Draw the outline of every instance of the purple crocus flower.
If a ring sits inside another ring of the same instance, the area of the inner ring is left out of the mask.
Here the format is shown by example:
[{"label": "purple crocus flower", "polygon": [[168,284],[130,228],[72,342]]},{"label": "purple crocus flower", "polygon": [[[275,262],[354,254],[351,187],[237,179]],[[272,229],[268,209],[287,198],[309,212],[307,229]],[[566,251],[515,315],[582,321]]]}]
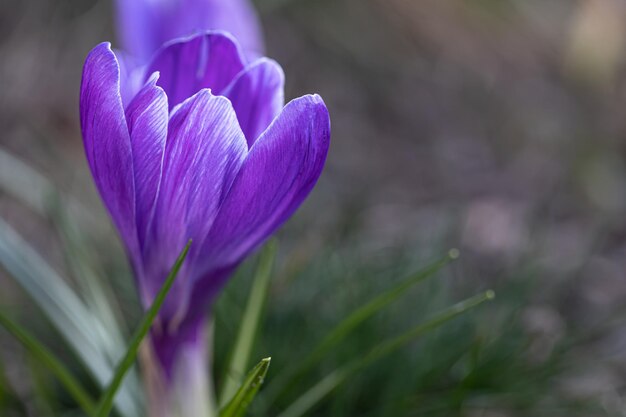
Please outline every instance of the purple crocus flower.
[{"label": "purple crocus flower", "polygon": [[[330,123],[326,106],[318,95],[308,95],[295,99],[283,107],[284,76],[281,67],[273,60],[262,58],[247,64],[234,38],[223,32],[208,32],[191,38],[176,40],[160,49],[144,74],[134,76],[143,81],[138,88],[127,84],[116,55],[107,43],[100,44],[89,53],[84,66],[80,98],[80,116],[86,154],[97,187],[123,240],[135,274],[143,304],[149,306],[179,253],[189,239],[193,241],[188,257],[160,313],[157,325],[151,336],[158,376],[166,386],[179,373],[199,372],[205,365],[203,325],[207,308],[230,275],[243,260],[293,214],[312,189],[321,173],[329,147]],[[123,98],[121,89],[125,84],[127,89]]]},{"label": "purple crocus flower", "polygon": [[255,11],[249,0],[116,0],[117,25],[124,51],[142,62],[147,62],[162,45],[170,40],[210,30],[225,30],[237,38],[244,52],[250,57],[257,57],[262,55],[264,49],[259,21]]}]

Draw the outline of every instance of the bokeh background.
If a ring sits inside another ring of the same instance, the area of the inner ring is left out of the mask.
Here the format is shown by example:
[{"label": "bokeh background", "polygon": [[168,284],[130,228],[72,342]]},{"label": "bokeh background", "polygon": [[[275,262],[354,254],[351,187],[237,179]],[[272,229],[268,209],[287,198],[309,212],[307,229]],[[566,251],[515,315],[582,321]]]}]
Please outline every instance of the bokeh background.
[{"label": "bokeh background", "polygon": [[[287,99],[315,91],[325,99],[332,117],[332,147],[325,172],[311,198],[279,234],[280,248],[264,324],[254,354],[274,357],[268,380],[293,365],[345,314],[451,248],[459,248],[461,258],[365,325],[277,403],[255,412],[273,416],[316,380],[382,340],[402,332],[447,305],[491,287],[499,298],[363,371],[310,412],[317,416],[626,416],[626,322],[626,116],[626,4],[619,0],[258,0],[257,4],[264,28],[268,55],[282,64],[287,77]],[[114,310],[132,326],[140,315],[123,252],[93,186],[84,158],[78,123],[78,92],[84,55],[97,43],[114,39],[111,1],[87,0],[5,0],[0,2],[0,217],[75,286],[73,260],[82,258],[108,282],[118,302]],[[6,333],[0,332],[0,408],[7,415],[68,415],[73,406],[50,376],[41,371]],[[216,307],[216,383],[234,336],[251,280],[253,259],[230,284]],[[0,304],[71,363],[72,357],[43,315],[5,271],[0,270]],[[70,244],[64,231],[68,223],[81,235],[80,245]]]}]

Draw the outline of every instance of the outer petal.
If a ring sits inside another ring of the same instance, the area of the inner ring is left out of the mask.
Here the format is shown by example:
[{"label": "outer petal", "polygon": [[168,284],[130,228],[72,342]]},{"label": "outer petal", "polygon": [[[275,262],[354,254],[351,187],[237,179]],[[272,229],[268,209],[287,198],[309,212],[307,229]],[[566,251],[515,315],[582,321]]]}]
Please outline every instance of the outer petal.
[{"label": "outer petal", "polygon": [[229,98],[233,105],[240,125],[250,146],[280,113],[284,105],[284,74],[279,64],[272,60],[263,58],[252,63],[238,75],[224,91],[223,95]]},{"label": "outer petal", "polygon": [[167,136],[168,114],[167,98],[163,90],[155,84],[159,74],[154,74],[146,84],[137,94],[126,109],[126,116],[131,139],[133,157],[134,177],[136,196],[136,221],[140,245],[143,246],[148,225],[153,215],[153,210],[161,178],[163,155]]},{"label": "outer petal", "polygon": [[204,88],[210,88],[216,95],[220,93],[244,67],[244,60],[235,41],[230,35],[219,32],[210,32],[189,38],[177,40],[163,47],[156,55],[149,67],[148,74],[159,71],[161,75],[158,84],[163,87],[168,96],[170,109]]},{"label": "outer petal", "polygon": [[289,103],[280,115],[255,143],[224,201],[222,206],[202,249],[205,259],[201,269],[197,271],[199,276],[231,267],[239,262],[292,215],[312,189],[320,175],[328,152],[330,140],[330,121],[327,109],[320,96],[314,95],[301,97]]},{"label": "outer petal", "polygon": [[[156,294],[179,252],[189,239],[195,240],[185,266],[193,265],[200,249],[199,242],[203,241],[212,224],[223,196],[230,187],[247,154],[247,146],[230,103],[226,98],[214,96],[207,90],[202,90],[174,110],[170,118],[168,136],[163,165],[163,173],[154,218],[144,250],[149,294]],[[186,280],[179,279],[164,309],[164,316],[170,316],[184,308],[186,293]]]},{"label": "outer petal", "polygon": [[83,71],[80,96],[80,120],[86,154],[97,188],[132,256],[136,255],[135,198],[131,144],[120,93],[120,70],[115,56],[106,42],[95,47],[87,56]]},{"label": "outer petal", "polygon": [[190,35],[208,30],[222,30],[232,33],[239,41],[244,51],[252,57],[260,56],[263,52],[263,41],[258,18],[249,0],[116,0],[118,30],[125,49],[145,62],[165,43],[173,39]]}]

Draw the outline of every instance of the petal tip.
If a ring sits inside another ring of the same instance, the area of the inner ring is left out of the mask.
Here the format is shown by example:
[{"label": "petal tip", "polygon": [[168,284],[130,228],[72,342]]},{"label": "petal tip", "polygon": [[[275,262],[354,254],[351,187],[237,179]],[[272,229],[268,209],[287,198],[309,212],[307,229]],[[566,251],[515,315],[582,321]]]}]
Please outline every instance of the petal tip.
[{"label": "petal tip", "polygon": [[[156,86],[156,85],[157,82],[160,76],[160,71],[154,71],[150,76],[146,82],[146,85]],[[160,87],[157,86],[159,89]]]},{"label": "petal tip", "polygon": [[110,42],[102,42],[91,49],[89,53],[87,54],[86,61],[90,60],[91,58],[103,55],[107,55],[111,54],[111,55],[115,56],[114,52],[112,51],[111,44]]}]

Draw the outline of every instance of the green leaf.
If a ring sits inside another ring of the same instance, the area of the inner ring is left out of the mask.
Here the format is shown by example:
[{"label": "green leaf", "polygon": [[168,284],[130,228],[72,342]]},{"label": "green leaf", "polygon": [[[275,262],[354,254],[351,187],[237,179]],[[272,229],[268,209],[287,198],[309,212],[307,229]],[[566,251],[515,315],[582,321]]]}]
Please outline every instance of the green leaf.
[{"label": "green leaf", "polygon": [[[58,188],[45,176],[26,163],[0,147],[0,186],[1,190],[43,217],[48,217],[50,198],[59,192]],[[65,206],[70,209],[72,219],[82,226],[91,229],[97,229],[103,233],[106,229],[106,225],[93,215],[93,211],[89,209],[71,195],[65,194],[61,196]]]},{"label": "green leaf", "polygon": [[327,335],[307,357],[273,381],[264,397],[266,401],[265,405],[269,405],[287,389],[295,385],[294,381],[300,377],[309,369],[323,358],[328,352],[365,321],[406,294],[409,289],[431,277],[449,263],[458,258],[459,254],[458,250],[452,248],[445,256],[435,261],[426,267],[411,275],[400,283],[379,295],[364,305],[358,308],[334,327]]},{"label": "green leaf", "polygon": [[45,213],[47,199],[54,187],[47,179],[25,163],[4,150],[0,149],[0,186],[4,191],[32,209],[41,214]]},{"label": "green leaf", "polygon": [[452,249],[442,258],[414,274],[394,287],[384,292],[356,310],[343,320],[333,329],[328,334],[316,348],[308,359],[306,364],[310,366],[322,358],[331,349],[335,346],[357,327],[362,323],[398,299],[414,286],[431,277],[450,262],[458,258],[459,254],[458,250]]},{"label": "green leaf", "polygon": [[[85,295],[86,305],[74,294],[68,295],[68,291],[60,287],[67,286],[64,280],[47,275],[38,278],[40,286],[44,288],[44,292],[54,296],[68,296],[67,309],[78,309],[75,314],[86,319],[88,326],[78,329],[61,314],[50,315],[50,311],[56,309],[46,298],[41,296],[29,281],[32,274],[42,270],[39,266],[40,260],[36,259],[33,265],[27,267],[26,275],[16,273],[7,266],[7,269],[51,319],[52,323],[65,339],[100,386],[106,384],[113,373],[113,368],[123,353],[124,340],[119,321],[112,320],[116,310],[114,303],[105,304],[105,300],[111,302],[114,298],[103,295],[112,292],[108,285],[109,281],[94,275],[88,263],[75,252],[75,246],[71,252],[65,251],[68,264],[74,273]],[[65,238],[68,238],[66,225],[80,231],[87,229],[101,235],[107,231],[108,226],[93,215],[93,211],[70,195],[61,193],[55,184],[31,166],[0,147],[0,189],[44,218],[50,218]],[[135,417],[139,412],[139,405],[142,393],[137,375],[133,373],[127,377],[116,402],[117,409],[124,417]],[[18,258],[9,254],[0,252],[0,263],[5,264],[12,262],[7,257]],[[64,217],[71,217],[71,222],[63,222],[59,215],[62,209]],[[93,346],[89,347],[86,339],[90,339]],[[68,243],[73,243],[65,239],[64,251]],[[44,266],[43,270],[52,268]],[[77,331],[84,333],[78,336]],[[18,242],[18,246],[26,244]]]},{"label": "green leaf", "polygon": [[100,399],[96,413],[96,417],[107,417],[111,411],[114,399],[127,373],[134,363],[142,341],[148,333],[168,293],[171,288],[180,269],[188,253],[191,242],[190,240],[181,253],[176,261],[165,282],[156,296],[151,306],[145,314],[132,339],[126,353],[117,368],[112,380]]},{"label": "green leaf", "polygon": [[108,343],[117,347],[124,346],[128,336],[124,333],[125,328],[120,306],[115,296],[112,281],[106,278],[102,272],[97,269],[88,250],[89,246],[85,241],[85,235],[77,223],[69,217],[68,207],[62,196],[55,192],[50,199],[49,206],[49,216],[63,242],[62,248],[64,253],[65,261],[72,276],[78,284],[78,291],[84,299],[87,305],[106,327]]},{"label": "green leaf", "polygon": [[87,392],[83,389],[82,385],[49,350],[26,331],[7,317],[7,316],[0,312],[0,324],[16,338],[33,356],[39,362],[50,370],[58,379],[64,387],[77,403],[88,415],[93,416],[95,409],[95,403]]},{"label": "green leaf", "polygon": [[[0,218],[0,264],[30,296],[65,340],[98,383],[103,386],[108,382],[113,374],[113,365],[123,354],[119,345],[111,344],[106,328],[99,317],[94,314],[49,264],[16,232]],[[133,384],[129,390],[123,390],[116,402],[117,409],[124,417],[133,417],[141,413],[137,400],[139,391],[137,384]],[[124,388],[130,387],[125,383]]]},{"label": "green leaf", "polygon": [[253,282],[245,311],[241,323],[229,365],[226,369],[226,374],[224,386],[220,394],[219,406],[224,407],[236,393],[238,388],[242,383],[243,376],[247,368],[254,342],[259,326],[261,319],[262,313],[267,297],[271,273],[277,248],[276,241],[270,241],[265,247],[261,254],[259,264]]},{"label": "green leaf", "polygon": [[250,404],[258,392],[263,382],[269,368],[271,358],[265,358],[249,372],[241,386],[227,405],[219,412],[219,417],[243,417]]},{"label": "green leaf", "polygon": [[323,379],[301,396],[284,411],[278,417],[300,417],[304,415],[334,390],[348,379],[354,373],[380,359],[393,353],[415,339],[451,320],[486,301],[493,299],[495,295],[492,291],[488,291],[451,306],[424,323],[397,337],[382,343],[374,348],[366,355],[336,370]]},{"label": "green leaf", "polygon": [[28,415],[27,408],[12,387],[6,376],[6,372],[2,361],[0,361],[0,415],[17,415],[22,416]]}]

